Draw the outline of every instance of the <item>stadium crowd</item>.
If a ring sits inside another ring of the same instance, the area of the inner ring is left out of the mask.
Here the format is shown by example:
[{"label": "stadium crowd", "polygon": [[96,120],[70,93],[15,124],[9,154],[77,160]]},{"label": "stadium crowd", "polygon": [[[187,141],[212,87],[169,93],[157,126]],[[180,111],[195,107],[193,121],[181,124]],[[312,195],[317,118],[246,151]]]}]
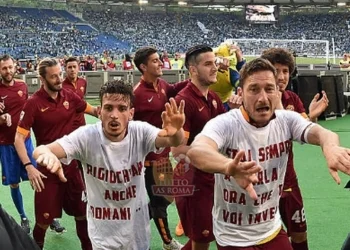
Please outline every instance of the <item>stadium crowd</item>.
[{"label": "stadium crowd", "polygon": [[[279,23],[275,25],[268,24],[253,25],[244,21],[243,16],[232,13],[201,13],[179,12],[149,12],[139,11],[119,12],[105,11],[101,12],[91,11],[85,11],[82,16],[87,27],[91,24],[96,28],[81,29],[67,19],[52,16],[44,20],[39,16],[31,16],[29,12],[19,14],[18,10],[5,12],[0,17],[0,36],[4,39],[0,39],[0,52],[7,53],[19,58],[36,55],[41,56],[88,55],[99,55],[105,50],[110,51],[110,55],[119,55],[128,52],[132,52],[145,45],[152,45],[171,54],[184,51],[193,44],[204,43],[214,47],[219,45],[224,39],[258,39],[254,42],[242,42],[240,46],[246,55],[258,55],[263,50],[271,46],[280,47],[288,47],[302,55],[315,56],[322,56],[326,55],[324,44],[294,42],[286,44],[272,44],[260,39],[286,39],[327,40],[331,42],[332,37],[335,41],[335,51],[338,57],[350,49],[350,43],[347,38],[347,32],[348,28],[345,14],[340,13],[326,14],[301,14],[281,15]],[[114,37],[116,40],[107,41],[108,36]],[[119,46],[118,42],[128,44],[125,46]]]}]

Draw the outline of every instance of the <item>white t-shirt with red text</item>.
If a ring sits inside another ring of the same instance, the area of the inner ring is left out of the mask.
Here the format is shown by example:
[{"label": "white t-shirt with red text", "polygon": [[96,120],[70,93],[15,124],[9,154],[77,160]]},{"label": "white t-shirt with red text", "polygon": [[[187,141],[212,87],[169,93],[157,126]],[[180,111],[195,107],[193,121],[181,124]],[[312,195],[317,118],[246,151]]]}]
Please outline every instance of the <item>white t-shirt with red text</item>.
[{"label": "white t-shirt with red text", "polygon": [[150,246],[150,222],[145,184],[143,163],[147,154],[156,150],[155,142],[159,129],[147,123],[138,121],[129,121],[127,136],[120,142],[112,142],[106,138],[103,132],[101,122],[81,127],[69,135],[57,140],[66,152],[68,163],[73,159],[81,161],[84,167],[84,172],[87,194],[87,208],[88,232],[94,249],[147,250]]},{"label": "white t-shirt with red text", "polygon": [[247,192],[238,185],[234,178],[220,174],[215,174],[215,183],[213,215],[213,231],[219,245],[226,246],[246,247],[258,244],[272,235],[281,227],[282,223],[279,211],[279,201],[281,194],[287,165],[288,155],[292,139],[301,142],[302,134],[307,138],[307,127],[313,124],[294,111],[278,110],[274,112],[276,116],[266,127],[256,128],[246,121],[240,109],[236,109],[212,119],[207,123],[200,135],[204,135],[215,141],[220,152],[229,158],[233,158],[239,150],[245,150],[243,161],[256,161],[263,169],[257,174],[259,182],[253,186],[258,196],[257,202],[250,198]]}]

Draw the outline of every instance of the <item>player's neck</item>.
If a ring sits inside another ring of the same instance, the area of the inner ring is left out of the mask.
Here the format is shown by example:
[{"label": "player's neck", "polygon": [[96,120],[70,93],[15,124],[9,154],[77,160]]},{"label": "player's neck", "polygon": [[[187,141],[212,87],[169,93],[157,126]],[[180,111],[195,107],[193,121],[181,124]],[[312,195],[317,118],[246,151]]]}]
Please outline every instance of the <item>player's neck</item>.
[{"label": "player's neck", "polygon": [[0,82],[2,84],[8,87],[15,85],[14,84],[14,80],[9,81],[11,82],[4,81],[3,78]]},{"label": "player's neck", "polygon": [[204,86],[197,81],[196,80],[192,80],[192,82],[197,88],[206,99],[208,94],[209,88],[209,86]]},{"label": "player's neck", "polygon": [[79,77],[73,78],[71,78],[67,76],[67,79],[72,83],[76,83],[76,82],[78,78]]},{"label": "player's neck", "polygon": [[142,77],[145,82],[149,84],[151,84],[155,87],[157,87],[158,83],[158,77],[145,74]]},{"label": "player's neck", "polygon": [[44,89],[52,99],[56,99],[58,95],[58,91],[53,91],[47,88],[45,84],[44,87]]}]

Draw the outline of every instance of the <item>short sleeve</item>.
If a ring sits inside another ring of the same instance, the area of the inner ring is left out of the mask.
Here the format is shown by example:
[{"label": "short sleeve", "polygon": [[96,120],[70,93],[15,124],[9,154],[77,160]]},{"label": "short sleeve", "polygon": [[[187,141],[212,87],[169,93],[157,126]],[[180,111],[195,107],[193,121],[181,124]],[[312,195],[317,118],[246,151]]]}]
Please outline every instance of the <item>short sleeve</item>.
[{"label": "short sleeve", "polygon": [[293,111],[285,110],[284,115],[288,123],[288,127],[291,129],[292,139],[301,143],[303,143],[302,138],[307,138],[307,134],[305,132],[310,131],[306,129],[309,128],[314,125],[313,123],[304,118],[298,113]]},{"label": "short sleeve", "polygon": [[211,139],[217,144],[219,151],[220,151],[224,148],[227,143],[228,138],[227,131],[232,131],[232,129],[229,129],[230,123],[229,115],[230,114],[227,113],[220,115],[210,120],[204,127],[202,131],[197,137],[201,136],[205,136]]},{"label": "short sleeve", "polygon": [[29,132],[34,122],[35,113],[36,108],[35,101],[33,98],[31,98],[26,101],[26,102],[21,113],[17,131],[27,131]]},{"label": "short sleeve", "polygon": [[55,141],[61,145],[65,152],[67,156],[65,162],[63,163],[68,164],[75,159],[84,162],[83,155],[85,155],[83,151],[86,146],[88,142],[87,140],[88,134],[87,127],[84,126],[79,128],[68,135],[65,136]]}]

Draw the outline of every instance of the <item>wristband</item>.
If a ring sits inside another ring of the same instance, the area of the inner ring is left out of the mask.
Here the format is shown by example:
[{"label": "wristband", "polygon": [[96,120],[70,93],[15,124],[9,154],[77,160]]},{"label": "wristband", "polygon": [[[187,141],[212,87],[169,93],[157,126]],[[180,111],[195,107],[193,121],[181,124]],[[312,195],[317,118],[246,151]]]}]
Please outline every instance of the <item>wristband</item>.
[{"label": "wristband", "polygon": [[27,163],[23,165],[24,167],[25,168],[30,165],[34,165],[30,162]]}]

